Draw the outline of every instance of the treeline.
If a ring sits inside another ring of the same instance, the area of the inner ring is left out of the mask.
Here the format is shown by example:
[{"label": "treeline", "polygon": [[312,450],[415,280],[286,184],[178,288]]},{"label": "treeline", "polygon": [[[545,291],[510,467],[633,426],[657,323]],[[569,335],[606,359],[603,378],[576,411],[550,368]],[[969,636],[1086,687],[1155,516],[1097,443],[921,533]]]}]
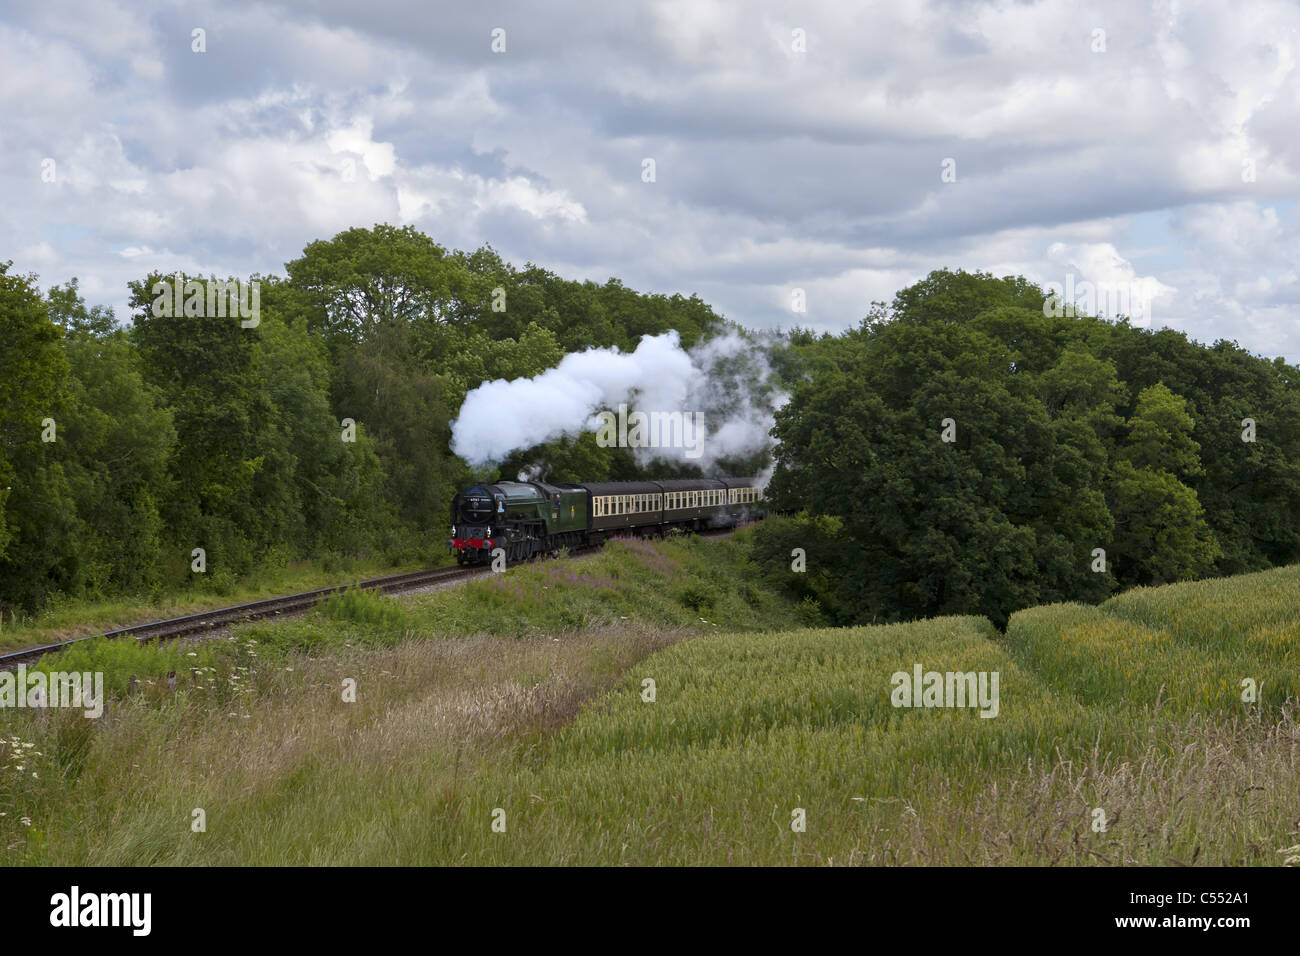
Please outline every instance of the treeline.
[{"label": "treeline", "polygon": [[[194,585],[223,589],[252,569],[311,556],[369,555],[392,563],[428,559],[444,546],[449,497],[471,480],[510,477],[541,460],[554,480],[634,479],[645,475],[628,449],[599,448],[593,434],[518,452],[495,469],[475,474],[449,450],[450,426],[467,392],[485,380],[535,375],[584,347],[635,348],[641,337],[676,330],[687,348],[729,326],[697,297],[642,295],[613,280],[599,286],[504,262],[492,249],[448,251],[414,229],[378,226],[311,243],[281,276],[258,276],[257,320],[157,308],[159,289],[214,286],[212,277],[147,275],[133,283],[127,321],[84,302],[75,280],[46,289],[0,262],[0,615],[39,608],[55,595],[94,596]],[[875,308],[859,327],[833,337],[796,330],[769,356],[792,399],[776,416],[776,465],[768,498],[800,517],[759,529],[754,557],[771,583],[809,600],[841,624],[974,612],[1002,621],[1016,608],[1060,600],[1096,601],[1121,588],[1300,562],[1300,369],[1223,342],[1204,347],[1171,330],[1150,331],[1090,316],[1045,316],[1043,291],[1023,279],[939,271]],[[761,457],[731,464],[734,474],[759,471]],[[805,551],[806,571],[791,571],[793,550]],[[686,472],[655,462],[653,477]]]},{"label": "treeline", "polygon": [[[1002,623],[1014,609],[1047,602],[1100,600],[1119,588],[1255,570],[1300,561],[1300,368],[1251,354],[1230,341],[1201,346],[1175,330],[1152,331],[1088,316],[1045,316],[1045,292],[1023,279],[941,271],[898,293],[890,307],[878,304],[860,326],[837,337],[796,331],[783,365],[794,395],[777,416],[777,467],[768,493],[778,506],[803,513],[795,520],[763,529],[755,551],[771,582],[816,602],[838,622],[884,621],[954,613],[979,613]],[[806,572],[791,572],[794,548],[805,549]]]},{"label": "treeline", "polygon": [[[132,284],[130,321],[119,325],[109,310],[86,305],[75,280],[40,291],[37,276],[18,276],[0,262],[0,614],[38,609],[54,595],[95,596],[198,584],[222,589],[253,568],[309,556],[376,555],[394,563],[428,557],[444,546],[449,498],[472,474],[448,449],[451,423],[467,391],[487,379],[530,376],[555,365],[566,352],[592,346],[634,347],[642,336],[676,329],[688,347],[723,321],[697,297],[641,295],[613,279],[603,285],[565,280],[537,266],[513,267],[488,247],[469,253],[446,250],[416,230],[382,225],[311,243],[282,276],[256,276],[259,306],[256,321],[154,308],[161,288],[193,280],[210,287],[213,277],[149,275]],[[544,455],[559,477],[636,477],[635,461],[585,440],[557,443],[502,465],[500,475],[513,478],[517,463]],[[200,548],[204,574],[193,573]]]}]

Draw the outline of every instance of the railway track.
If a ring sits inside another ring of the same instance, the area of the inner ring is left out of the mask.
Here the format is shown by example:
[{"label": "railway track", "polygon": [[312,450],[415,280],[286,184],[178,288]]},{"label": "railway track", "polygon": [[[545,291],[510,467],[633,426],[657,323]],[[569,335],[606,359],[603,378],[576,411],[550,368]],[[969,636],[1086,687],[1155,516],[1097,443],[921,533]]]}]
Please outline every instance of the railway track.
[{"label": "railway track", "polygon": [[[21,664],[29,664],[48,654],[100,637],[112,639],[132,638],[141,642],[175,639],[208,632],[231,624],[305,611],[334,594],[353,587],[385,593],[397,593],[451,580],[463,579],[488,572],[487,566],[460,566],[423,570],[373,579],[355,584],[340,585],[237,605],[164,620],[125,627],[95,635],[87,635],[19,651],[0,654],[0,671],[10,670]],[[731,529],[695,532],[702,537],[729,536]],[[572,556],[599,548],[589,545],[569,550]]]},{"label": "railway track", "polygon": [[99,635],[89,635],[15,652],[0,654],[0,670],[12,669],[19,664],[29,664],[46,655],[98,637],[117,639],[133,638],[138,641],[168,640],[202,633],[235,623],[294,613],[306,610],[334,594],[354,586],[383,593],[394,593],[483,573],[483,569],[462,567],[443,567],[372,579],[355,585],[341,585],[202,612],[194,614],[112,630]]}]

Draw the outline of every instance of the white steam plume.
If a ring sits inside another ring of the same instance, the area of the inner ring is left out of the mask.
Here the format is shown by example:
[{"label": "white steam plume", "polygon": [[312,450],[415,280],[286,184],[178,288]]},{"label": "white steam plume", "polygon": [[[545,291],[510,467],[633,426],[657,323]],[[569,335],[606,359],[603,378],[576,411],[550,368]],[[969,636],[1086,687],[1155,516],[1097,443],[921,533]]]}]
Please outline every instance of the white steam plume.
[{"label": "white steam plume", "polygon": [[643,338],[633,352],[623,353],[616,348],[596,349],[566,355],[559,365],[532,378],[486,382],[468,393],[452,429],[451,449],[475,467],[499,461],[512,452],[600,427],[596,412],[626,403],[631,411],[702,413],[706,433],[698,456],[687,455],[683,448],[634,448],[641,462],[653,457],[696,464],[707,470],[717,459],[751,453],[768,447],[773,413],[788,397],[771,387],[771,370],[761,349],[735,332],[718,336],[688,352],[682,349],[676,330]]}]

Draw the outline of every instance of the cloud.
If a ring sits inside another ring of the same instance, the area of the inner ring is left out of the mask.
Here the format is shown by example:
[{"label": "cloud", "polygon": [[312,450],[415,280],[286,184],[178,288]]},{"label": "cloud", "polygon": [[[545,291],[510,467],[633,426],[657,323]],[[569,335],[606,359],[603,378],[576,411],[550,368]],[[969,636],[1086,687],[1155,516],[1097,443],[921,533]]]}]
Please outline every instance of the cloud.
[{"label": "cloud", "polygon": [[[417,226],[446,246],[471,249],[489,241],[504,257],[599,281],[615,275],[634,288],[701,295],[730,317],[757,328],[798,323],[829,331],[857,323],[871,303],[943,266],[1022,273],[1038,281],[1060,281],[1063,268],[1090,276],[1149,278],[1160,287],[1158,316],[1202,338],[1226,337],[1300,361],[1300,326],[1294,320],[1300,160],[1297,7],[1288,0],[1251,0],[1233,7],[1048,0],[1027,4],[909,1],[866,9],[825,0],[798,4],[667,0],[626,4],[455,5],[434,13],[418,0],[387,4],[207,2],[183,9],[161,0],[129,5],[71,0],[18,0],[0,18],[0,59],[12,65],[1,88],[0,245],[49,283],[80,275],[84,291],[122,309],[128,282],[147,269],[278,273],[309,241],[380,220]],[[808,291],[808,313],[790,312],[790,288]],[[192,28],[207,29],[207,53],[191,51]],[[506,52],[492,52],[491,30],[506,29]],[[45,158],[57,161],[57,182],[40,179]],[[641,181],[644,158],[656,160],[656,181]],[[944,159],[955,161],[956,182],[940,179]],[[1139,226],[1156,217],[1164,223],[1156,238]]]}]

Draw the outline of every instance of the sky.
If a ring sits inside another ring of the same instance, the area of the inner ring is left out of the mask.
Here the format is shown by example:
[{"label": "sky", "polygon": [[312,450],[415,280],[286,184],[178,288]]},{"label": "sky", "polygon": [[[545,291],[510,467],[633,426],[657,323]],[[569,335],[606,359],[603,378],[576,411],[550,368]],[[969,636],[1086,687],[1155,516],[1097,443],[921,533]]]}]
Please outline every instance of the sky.
[{"label": "sky", "polygon": [[845,329],[935,268],[964,268],[1095,290],[1102,305],[1133,289],[1141,323],[1181,329],[1204,343],[1229,338],[1254,352],[1300,362],[1300,134],[1300,2],[887,2],[502,2],[448,3],[335,0],[277,3],[80,0],[6,0],[0,8],[0,257],[47,286],[77,276],[86,299],[126,314],[127,282],[154,271],[230,275],[282,273],[308,242],[379,222],[415,226],[449,249],[491,245],[516,266],[531,262],[571,279],[619,279],[636,290],[700,295],[722,314],[750,328]]}]

